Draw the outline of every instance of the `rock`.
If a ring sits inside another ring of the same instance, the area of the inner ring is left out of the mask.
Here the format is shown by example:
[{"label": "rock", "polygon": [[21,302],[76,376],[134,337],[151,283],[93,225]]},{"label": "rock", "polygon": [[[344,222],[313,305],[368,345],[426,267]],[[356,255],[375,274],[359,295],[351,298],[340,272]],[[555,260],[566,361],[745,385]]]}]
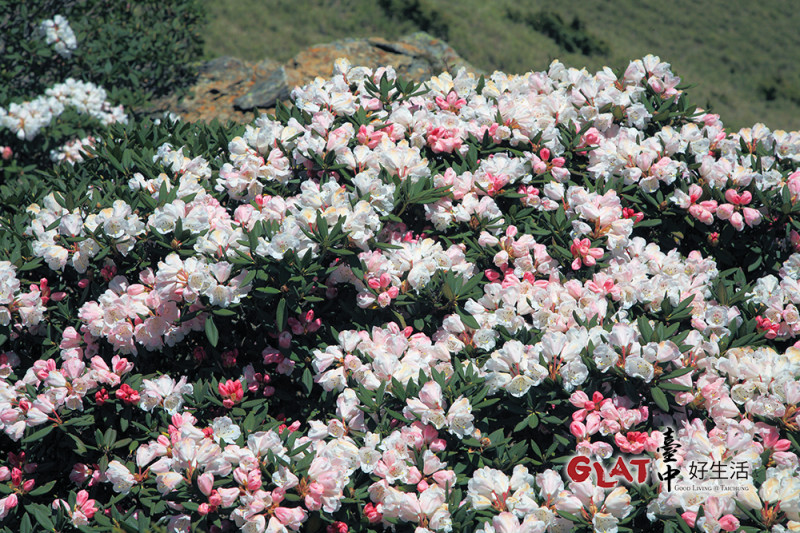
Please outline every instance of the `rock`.
[{"label": "rock", "polygon": [[270,108],[275,106],[278,102],[288,98],[290,92],[284,67],[282,66],[271,72],[263,81],[256,82],[254,86],[244,95],[234,100],[234,107],[239,110],[244,111],[249,111],[258,108]]},{"label": "rock", "polygon": [[251,121],[257,116],[248,110],[244,111],[235,107],[234,101],[245,95],[253,88],[267,80],[281,65],[278,61],[267,59],[254,63],[231,57],[221,57],[202,64],[198,68],[198,78],[188,92],[182,96],[174,95],[153,101],[144,112],[155,118],[159,118],[166,112],[178,113],[184,121],[210,121],[216,119],[222,122],[231,121],[242,123]]},{"label": "rock", "polygon": [[444,71],[455,73],[462,67],[477,74],[481,73],[456,53],[447,43],[424,32],[417,32],[392,42],[379,38],[357,39],[344,39],[307,48],[284,64],[267,58],[254,64],[234,57],[220,57],[202,64],[198,69],[198,80],[183,97],[173,96],[156,100],[144,111],[154,117],[160,116],[169,111],[177,113],[186,121],[210,121],[216,118],[220,121],[250,122],[262,111],[268,111],[280,101],[286,101],[293,87],[307,84],[318,76],[326,78],[332,76],[334,61],[341,57],[347,58],[352,65],[374,68],[392,65],[402,78],[422,82]]},{"label": "rock", "polygon": [[445,42],[423,32],[416,32],[393,43],[381,38],[355,39],[345,39],[308,48],[302,51],[286,63],[287,75],[290,86],[305,85],[318,76],[325,78],[332,76],[334,61],[341,57],[347,58],[353,66],[366,66],[372,68],[392,65],[402,78],[422,82],[449,69],[454,75],[462,66],[471,72],[479,73],[479,71],[462,58]]}]

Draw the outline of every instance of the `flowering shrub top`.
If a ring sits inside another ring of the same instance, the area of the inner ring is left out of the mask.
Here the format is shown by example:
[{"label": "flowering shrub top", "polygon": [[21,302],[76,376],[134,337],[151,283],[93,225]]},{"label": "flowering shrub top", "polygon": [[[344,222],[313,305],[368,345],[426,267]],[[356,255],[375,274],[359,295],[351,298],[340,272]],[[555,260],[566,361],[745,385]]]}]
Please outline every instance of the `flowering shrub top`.
[{"label": "flowering shrub top", "polygon": [[[63,171],[37,202],[6,217],[2,261],[0,419],[8,455],[0,472],[0,516],[11,529],[86,527],[144,529],[153,522],[170,530],[315,531],[622,531],[735,530],[742,527],[779,531],[800,527],[798,451],[800,348],[793,345],[798,328],[800,134],[755,128],[726,132],[718,116],[691,107],[667,64],[649,55],[618,75],[608,68],[594,75],[553,63],[547,72],[481,77],[443,74],[421,86],[397,80],[392,68],[372,70],[338,61],[331,80],[320,79],[291,93],[295,105],[232,132],[217,126],[118,126],[86,164]],[[737,476],[692,486],[700,463]],[[635,475],[615,462],[620,455],[644,461]],[[592,466],[582,477],[570,459],[575,454]],[[604,471],[629,482],[608,484]]]},{"label": "flowering shrub top", "polygon": [[0,186],[4,199],[0,212],[6,213],[6,204],[27,205],[38,197],[36,173],[51,168],[53,162],[81,162],[109,124],[127,121],[129,115],[151,97],[178,92],[191,83],[193,70],[189,63],[199,57],[202,45],[198,29],[201,10],[196,0],[120,2],[104,0],[0,0],[0,32],[3,52],[0,56]]}]

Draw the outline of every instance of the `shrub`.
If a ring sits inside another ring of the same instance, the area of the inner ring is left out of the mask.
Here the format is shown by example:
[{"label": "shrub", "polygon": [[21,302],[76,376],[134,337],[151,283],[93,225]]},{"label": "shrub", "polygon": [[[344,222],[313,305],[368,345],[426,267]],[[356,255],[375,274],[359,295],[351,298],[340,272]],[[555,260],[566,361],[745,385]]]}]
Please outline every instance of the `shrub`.
[{"label": "shrub", "polygon": [[80,162],[105,126],[120,121],[125,122],[135,106],[140,106],[150,98],[180,90],[192,80],[192,62],[200,56],[202,43],[199,28],[201,12],[199,3],[193,0],[177,2],[125,2],[89,0],[19,2],[2,0],[0,4],[0,162],[0,183],[10,184],[4,191],[6,198],[21,199],[37,180],[22,176],[51,166],[51,162]]},{"label": "shrub", "polygon": [[[119,2],[108,0],[39,0],[23,2],[4,0],[0,3],[0,32],[3,52],[0,56],[0,103],[43,94],[47,88],[70,77],[93,83],[107,89],[112,100],[128,107],[140,104],[149,97],[169,94],[190,82],[194,73],[191,64],[202,54],[202,10],[199,1],[160,2],[153,0],[134,2]],[[54,20],[66,22],[67,33],[62,41],[70,41],[68,34],[73,36],[69,47],[53,42],[57,36],[51,25]],[[42,24],[50,21],[50,35],[42,31]]]},{"label": "shrub", "polygon": [[595,55],[606,55],[610,52],[608,45],[601,40],[588,33],[583,22],[576,15],[570,24],[566,24],[558,13],[544,10],[533,13],[523,13],[509,9],[506,16],[513,20],[520,20],[536,31],[552,39],[561,48],[569,53],[580,53],[588,56]]},{"label": "shrub", "polygon": [[[554,62],[547,72],[485,78],[444,74],[421,86],[397,80],[391,68],[372,70],[338,62],[333,76],[293,91],[294,104],[245,127],[116,124],[84,165],[57,168],[34,204],[3,219],[0,307],[0,409],[5,466],[0,468],[0,515],[7,530],[86,528],[276,531],[469,531],[664,530],[796,527],[798,401],[797,288],[800,241],[798,215],[800,136],[763,127],[726,132],[719,117],[691,106],[667,64],[649,55],[618,75],[607,69],[593,76]],[[646,482],[609,486],[603,474],[625,478],[621,456],[643,460]],[[699,465],[734,479],[697,481]],[[582,473],[571,458],[601,465]]]}]

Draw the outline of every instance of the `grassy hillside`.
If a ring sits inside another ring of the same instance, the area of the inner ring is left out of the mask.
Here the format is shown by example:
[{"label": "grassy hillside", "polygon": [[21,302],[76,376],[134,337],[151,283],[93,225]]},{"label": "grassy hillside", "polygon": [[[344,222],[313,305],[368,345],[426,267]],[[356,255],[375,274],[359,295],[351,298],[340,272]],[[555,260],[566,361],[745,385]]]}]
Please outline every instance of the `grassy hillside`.
[{"label": "grassy hillside", "polygon": [[304,47],[344,37],[380,36],[391,39],[419,28],[447,40],[463,57],[487,71],[497,69],[515,73],[545,69],[554,57],[571,66],[624,68],[629,60],[651,52],[672,63],[674,71],[693,86],[693,100],[701,105],[710,105],[730,127],[748,126],[760,121],[775,129],[800,129],[800,11],[784,0],[765,0],[757,4],[740,0],[673,1],[663,2],[624,0],[570,0],[554,1],[474,0],[231,0],[206,3],[210,13],[206,49],[208,57],[231,54],[250,59],[269,57],[284,61]]}]

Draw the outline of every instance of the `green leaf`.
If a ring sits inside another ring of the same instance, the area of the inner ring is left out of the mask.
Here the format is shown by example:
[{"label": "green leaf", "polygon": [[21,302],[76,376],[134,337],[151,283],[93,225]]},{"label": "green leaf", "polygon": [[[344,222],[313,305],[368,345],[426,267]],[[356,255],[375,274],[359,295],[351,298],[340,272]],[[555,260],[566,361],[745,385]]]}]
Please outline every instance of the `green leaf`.
[{"label": "green leaf", "polygon": [[55,530],[55,526],[50,517],[50,513],[48,509],[42,505],[38,504],[29,504],[25,506],[28,513],[32,514],[38,523],[44,528],[49,531]]},{"label": "green leaf", "polygon": [[651,395],[654,401],[659,408],[666,412],[670,412],[669,404],[666,395],[662,389],[656,386],[650,389]]},{"label": "green leaf", "polygon": [[277,306],[276,311],[276,323],[278,330],[282,332],[285,328],[286,324],[286,301],[282,297]]},{"label": "green leaf", "polygon": [[55,485],[56,481],[57,480],[53,480],[43,485],[35,488],[29,492],[29,496],[37,496],[49,493]]},{"label": "green leaf", "polygon": [[470,314],[465,312],[458,308],[457,313],[461,319],[464,325],[470,328],[475,329],[480,329],[480,325],[474,317]]},{"label": "green leaf", "polygon": [[215,347],[217,346],[219,338],[219,333],[212,316],[208,316],[205,323],[205,332],[208,339],[211,345]]},{"label": "green leaf", "polygon": [[675,378],[682,376],[691,372],[695,370],[695,368],[690,366],[691,367],[682,368],[661,376],[660,379],[661,381]]},{"label": "green leaf", "polygon": [[670,391],[674,391],[683,392],[690,391],[693,389],[687,386],[668,382],[663,383],[659,383],[659,388]]},{"label": "green leaf", "polygon": [[23,443],[27,443],[32,442],[39,440],[43,438],[47,435],[54,429],[55,425],[48,425],[40,429],[22,440]]},{"label": "green leaf", "polygon": [[309,368],[305,368],[302,378],[302,382],[307,394],[311,393],[313,386],[313,376]]},{"label": "green leaf", "polygon": [[33,527],[30,519],[30,515],[26,513],[21,520],[19,528],[20,533],[33,533]]}]

